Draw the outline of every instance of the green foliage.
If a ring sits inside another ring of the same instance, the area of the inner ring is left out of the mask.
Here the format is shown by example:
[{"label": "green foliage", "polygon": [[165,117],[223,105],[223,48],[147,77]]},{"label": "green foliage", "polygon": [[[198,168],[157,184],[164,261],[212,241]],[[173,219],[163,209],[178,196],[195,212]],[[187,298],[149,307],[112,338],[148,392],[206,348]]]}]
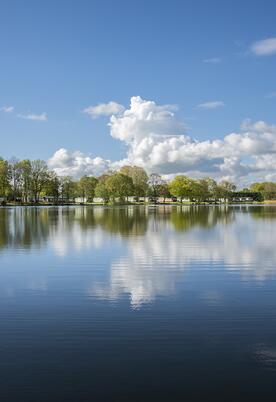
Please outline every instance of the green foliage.
[{"label": "green foliage", "polygon": [[10,174],[10,170],[8,162],[2,159],[0,159],[0,197],[6,198],[10,190],[10,178],[11,178]]},{"label": "green foliage", "polygon": [[207,177],[203,178],[198,180],[198,197],[201,201],[205,201],[210,199],[211,198],[217,199],[218,193],[218,186],[215,180],[211,178]]},{"label": "green foliage", "polygon": [[71,177],[69,176],[64,176],[60,178],[60,197],[62,202],[66,201],[67,202],[75,197],[77,193],[77,188],[76,190],[77,184],[77,183],[73,181]]},{"label": "green foliage", "polygon": [[195,189],[196,191],[195,184],[195,180],[191,179],[186,176],[182,175],[178,175],[170,182],[169,187],[170,192],[172,195],[181,199],[186,198],[190,200],[192,200],[192,199],[195,194]]},{"label": "green foliage", "polygon": [[0,198],[5,201],[39,202],[41,197],[51,197],[55,203],[72,201],[77,196],[92,202],[95,196],[102,198],[105,202],[119,200],[123,201],[130,196],[142,197],[147,194],[155,203],[158,197],[165,199],[173,196],[182,200],[187,199],[193,202],[206,202],[237,201],[248,198],[254,201],[271,200],[276,199],[276,182],[263,182],[253,183],[250,188],[237,192],[234,184],[228,181],[217,183],[213,178],[205,177],[197,180],[183,175],[178,175],[169,182],[164,181],[158,173],[152,173],[149,177],[143,168],[136,166],[123,166],[119,172],[109,171],[99,177],[83,176],[76,182],[69,176],[59,177],[53,172],[49,170],[46,162],[39,160],[19,160],[12,158],[9,162],[0,157]]},{"label": "green foliage", "polygon": [[96,186],[95,191],[95,196],[103,199],[106,204],[109,201],[110,197],[110,193],[108,189],[104,180],[99,180]]},{"label": "green foliage", "polygon": [[43,187],[42,191],[43,195],[48,196],[52,196],[54,201],[54,202],[58,202],[60,193],[60,180],[58,176],[53,172],[49,172],[47,180]]},{"label": "green foliage", "polygon": [[39,197],[41,193],[43,188],[46,184],[50,177],[47,165],[45,161],[39,160],[35,160],[31,162],[31,176],[30,185],[32,194],[36,203],[39,202]]},{"label": "green foliage", "polygon": [[95,189],[97,185],[98,181],[95,177],[89,176],[84,176],[80,178],[80,179],[77,183],[77,188],[76,188],[78,196],[82,197],[83,199],[85,198],[89,201],[93,201],[93,200],[95,196]]},{"label": "green foliage", "polygon": [[159,192],[161,188],[160,186],[164,183],[160,175],[156,173],[152,173],[149,178],[148,183],[148,196],[156,199],[160,194]]},{"label": "green foliage", "polygon": [[19,193],[21,181],[21,176],[20,161],[15,158],[13,158],[9,161],[10,177],[11,196],[14,201],[15,201]]},{"label": "green foliage", "polygon": [[20,174],[20,191],[22,198],[26,203],[31,190],[31,173],[32,169],[30,160],[22,160],[18,162],[18,167]]},{"label": "green foliage", "polygon": [[133,195],[137,196],[138,197],[142,197],[146,195],[148,188],[148,176],[144,169],[140,167],[136,166],[123,166],[120,171],[123,174],[130,177],[132,179],[133,185]]},{"label": "green foliage", "polygon": [[260,192],[265,200],[275,200],[276,198],[276,183],[272,182],[256,182],[258,183],[253,183],[250,188],[251,191],[256,192]]},{"label": "green foliage", "polygon": [[158,185],[157,192],[159,197],[163,197],[164,202],[166,200],[164,199],[171,197],[171,194],[169,190],[169,186],[168,183],[164,182],[162,184]]},{"label": "green foliage", "polygon": [[133,195],[134,187],[132,178],[128,176],[121,173],[115,173],[108,177],[105,183],[107,189],[114,202],[116,197],[122,200],[126,197]]}]

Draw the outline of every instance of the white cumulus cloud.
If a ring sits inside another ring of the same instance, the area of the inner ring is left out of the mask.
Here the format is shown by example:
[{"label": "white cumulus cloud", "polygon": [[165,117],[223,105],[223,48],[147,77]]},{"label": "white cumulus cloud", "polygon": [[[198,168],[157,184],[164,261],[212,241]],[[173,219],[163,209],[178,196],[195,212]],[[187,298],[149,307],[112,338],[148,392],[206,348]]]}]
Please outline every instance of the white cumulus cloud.
[{"label": "white cumulus cloud", "polygon": [[155,103],[156,102],[144,100],[140,96],[131,97],[130,108],[125,110],[123,114],[119,116],[111,116],[109,126],[112,137],[126,142],[127,143],[138,142],[153,135],[164,135],[181,134],[185,129],[184,124],[179,122],[176,120],[173,112],[177,107],[174,105],[166,105],[160,106]]},{"label": "white cumulus cloud", "polygon": [[101,103],[95,106],[90,106],[84,109],[83,112],[89,114],[92,118],[96,118],[102,116],[107,116],[116,115],[122,113],[124,110],[124,106],[116,102],[112,101],[111,101],[107,103]]},{"label": "white cumulus cloud", "polygon": [[84,174],[98,175],[109,169],[116,169],[125,164],[134,164],[145,168],[148,173],[156,172],[170,177],[178,173],[184,173],[194,177],[211,176],[217,179],[230,179],[246,185],[257,178],[262,180],[271,179],[276,176],[276,126],[270,125],[263,121],[253,122],[245,120],[238,132],[230,133],[218,139],[198,141],[187,135],[185,125],[176,118],[174,105],[159,105],[152,101],[145,100],[140,97],[132,97],[129,108],[117,116],[111,116],[108,125],[112,137],[123,142],[128,149],[124,160],[114,161],[106,160],[100,157],[93,157],[77,151],[71,152],[65,149],[58,150],[49,160],[50,167],[62,175],[70,175],[78,177]]},{"label": "white cumulus cloud", "polygon": [[276,37],[273,37],[254,42],[251,46],[250,49],[252,53],[258,56],[265,56],[269,55],[276,54]]},{"label": "white cumulus cloud", "polygon": [[93,158],[78,151],[71,152],[63,148],[62,148],[55,152],[53,156],[49,159],[48,164],[51,169],[55,170],[58,175],[65,176],[69,175],[75,177],[79,177],[83,175],[99,175],[110,168],[111,162],[100,157]]}]

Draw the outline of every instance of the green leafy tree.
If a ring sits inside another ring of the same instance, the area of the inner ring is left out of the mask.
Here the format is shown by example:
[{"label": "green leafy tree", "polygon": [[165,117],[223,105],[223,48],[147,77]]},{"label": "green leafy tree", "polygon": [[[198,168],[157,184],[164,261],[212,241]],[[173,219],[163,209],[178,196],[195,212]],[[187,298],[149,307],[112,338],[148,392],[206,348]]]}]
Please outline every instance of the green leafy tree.
[{"label": "green leafy tree", "polygon": [[133,194],[133,183],[132,178],[128,176],[121,173],[114,173],[114,174],[107,178],[106,182],[105,183],[110,195],[114,202],[117,197],[121,200],[124,200],[126,196],[127,197]]},{"label": "green leafy tree", "polygon": [[6,198],[10,190],[10,180],[11,176],[10,175],[10,171],[8,162],[4,160],[1,157],[0,162],[0,196],[4,198]]},{"label": "green leafy tree", "polygon": [[13,157],[9,162],[10,175],[11,195],[12,200],[15,201],[17,197],[21,196],[21,188],[20,190],[21,184],[21,175],[20,162],[17,158]]},{"label": "green leafy tree", "polygon": [[218,185],[217,192],[219,196],[219,198],[228,199],[232,199],[233,196],[235,191],[236,191],[236,186],[232,182],[225,180],[223,181],[221,181]]},{"label": "green leafy tree", "polygon": [[106,182],[103,180],[99,180],[95,188],[95,196],[104,200],[104,203],[108,203],[110,199],[110,194],[109,190],[106,185]]},{"label": "green leafy tree", "polygon": [[204,181],[200,180],[198,180],[190,179],[190,188],[191,186],[190,200],[196,201],[198,202],[202,202],[206,200],[208,200],[210,194],[208,190],[208,187]]},{"label": "green leafy tree", "polygon": [[250,187],[251,190],[255,192],[262,192],[262,194],[265,190],[265,183],[263,182],[256,182],[258,183],[253,183]]},{"label": "green leafy tree", "polygon": [[32,169],[30,160],[22,160],[18,162],[18,167],[20,174],[20,191],[23,201],[26,202],[28,201],[28,198],[31,194],[31,171]]},{"label": "green leafy tree", "polygon": [[58,176],[57,176],[55,172],[49,172],[47,180],[44,185],[42,191],[43,192],[45,196],[49,196],[53,197],[53,200],[56,204],[59,200],[60,190],[60,180]]},{"label": "green leafy tree", "polygon": [[143,197],[146,195],[148,188],[148,176],[146,172],[143,168],[136,166],[123,166],[120,171],[123,174],[127,176],[132,177],[131,178],[133,182],[133,194],[138,197]]},{"label": "green leafy tree", "polygon": [[264,199],[268,200],[272,200],[276,199],[276,183],[272,182],[256,182],[258,183],[253,183],[250,188],[251,191],[260,193]]},{"label": "green leafy tree", "polygon": [[31,189],[35,202],[38,203],[40,194],[47,181],[49,178],[49,174],[46,162],[41,160],[35,160],[31,162]]},{"label": "green leafy tree", "polygon": [[160,175],[156,173],[152,173],[149,177],[148,184],[148,195],[156,200],[159,196],[160,195],[159,193],[160,187],[163,183],[163,181]]},{"label": "green leafy tree", "polygon": [[168,183],[164,182],[158,186],[158,193],[159,197],[163,197],[163,202],[165,202],[166,198],[172,197],[171,196],[171,194],[169,190],[169,186]]},{"label": "green leafy tree", "polygon": [[183,175],[178,175],[170,182],[169,187],[170,193],[174,196],[180,198],[182,203],[183,198],[188,198],[186,199],[192,200],[192,199],[195,194],[195,181]]},{"label": "green leafy tree", "polygon": [[84,199],[85,198],[88,200],[93,202],[93,200],[95,196],[95,189],[98,182],[98,180],[94,177],[87,176],[83,176],[79,181],[77,184],[77,187],[78,195]]},{"label": "green leafy tree", "polygon": [[60,194],[61,202],[68,202],[75,197],[77,193],[76,189],[77,185],[70,176],[62,176],[60,179]]},{"label": "green leafy tree", "polygon": [[211,199],[217,199],[217,184],[215,180],[211,178],[207,177],[197,180],[189,179],[191,184],[191,194],[192,198],[200,202],[207,201]]}]

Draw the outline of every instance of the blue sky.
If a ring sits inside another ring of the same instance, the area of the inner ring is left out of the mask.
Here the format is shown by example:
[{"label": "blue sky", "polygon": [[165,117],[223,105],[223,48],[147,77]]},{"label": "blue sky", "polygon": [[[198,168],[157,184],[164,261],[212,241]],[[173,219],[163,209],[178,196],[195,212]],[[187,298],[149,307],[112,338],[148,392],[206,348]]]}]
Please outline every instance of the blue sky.
[{"label": "blue sky", "polygon": [[[170,104],[177,105],[176,118],[187,126],[187,134],[198,141],[221,139],[230,132],[239,132],[242,121],[247,118],[257,121],[263,120],[269,124],[275,123],[276,96],[269,96],[276,93],[276,52],[272,51],[262,56],[251,50],[254,42],[276,37],[275,17],[276,5],[275,1],[183,1],[179,0],[161,1],[153,0],[61,1],[23,1],[1,2],[0,25],[0,108],[13,106],[13,112],[0,111],[0,155],[7,158],[12,156],[49,159],[60,147],[117,161],[125,157],[128,147],[126,143],[111,136],[107,125],[109,117],[92,118],[82,111],[89,106],[113,101],[128,107],[132,96],[140,96],[159,105]],[[197,107],[207,102],[222,102],[213,108]],[[41,120],[23,118],[30,115],[40,116]],[[43,121],[43,113],[48,115]]]}]

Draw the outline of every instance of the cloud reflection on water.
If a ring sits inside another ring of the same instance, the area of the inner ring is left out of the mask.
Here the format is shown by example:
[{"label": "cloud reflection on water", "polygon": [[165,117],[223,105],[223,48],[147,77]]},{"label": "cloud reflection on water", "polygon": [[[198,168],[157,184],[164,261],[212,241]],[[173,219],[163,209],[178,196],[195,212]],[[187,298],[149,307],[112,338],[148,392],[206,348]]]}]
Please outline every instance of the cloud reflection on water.
[{"label": "cloud reflection on water", "polygon": [[[178,284],[185,280],[186,272],[222,270],[239,273],[243,281],[254,280],[263,281],[267,278],[274,277],[276,270],[276,248],[273,243],[276,236],[276,207],[229,207],[225,206],[209,207],[160,207],[155,208],[137,207],[119,208],[18,208],[14,209],[10,208],[0,210],[0,259],[9,250],[35,250],[42,253],[46,251],[54,253],[55,259],[63,258],[64,263],[81,254],[92,271],[96,263],[94,257],[96,250],[109,261],[104,268],[107,274],[101,281],[96,277],[78,286],[84,286],[91,297],[110,300],[118,300],[125,294],[129,295],[132,308],[138,308],[143,304],[152,302],[158,297],[173,296],[177,291]],[[36,282],[39,290],[48,288],[47,273],[36,270],[26,286],[31,290]],[[217,294],[215,289],[204,289],[202,299],[209,303],[207,295]]]},{"label": "cloud reflection on water", "polygon": [[185,271],[199,265],[206,270],[223,269],[240,272],[243,280],[253,279],[262,280],[275,274],[276,250],[273,244],[276,234],[276,223],[271,222],[255,221],[243,215],[233,216],[226,229],[225,224],[217,221],[213,227],[212,217],[208,216],[210,226],[207,231],[195,225],[187,231],[175,233],[175,228],[171,222],[160,229],[154,230],[155,222],[153,218],[146,234],[139,238],[130,237],[127,241],[127,250],[125,255],[114,260],[111,264],[109,282],[102,286],[93,284],[90,293],[104,298],[117,299],[123,293],[129,294],[132,306],[136,308],[145,303],[151,302],[158,296],[173,295],[178,282],[184,280]]}]

